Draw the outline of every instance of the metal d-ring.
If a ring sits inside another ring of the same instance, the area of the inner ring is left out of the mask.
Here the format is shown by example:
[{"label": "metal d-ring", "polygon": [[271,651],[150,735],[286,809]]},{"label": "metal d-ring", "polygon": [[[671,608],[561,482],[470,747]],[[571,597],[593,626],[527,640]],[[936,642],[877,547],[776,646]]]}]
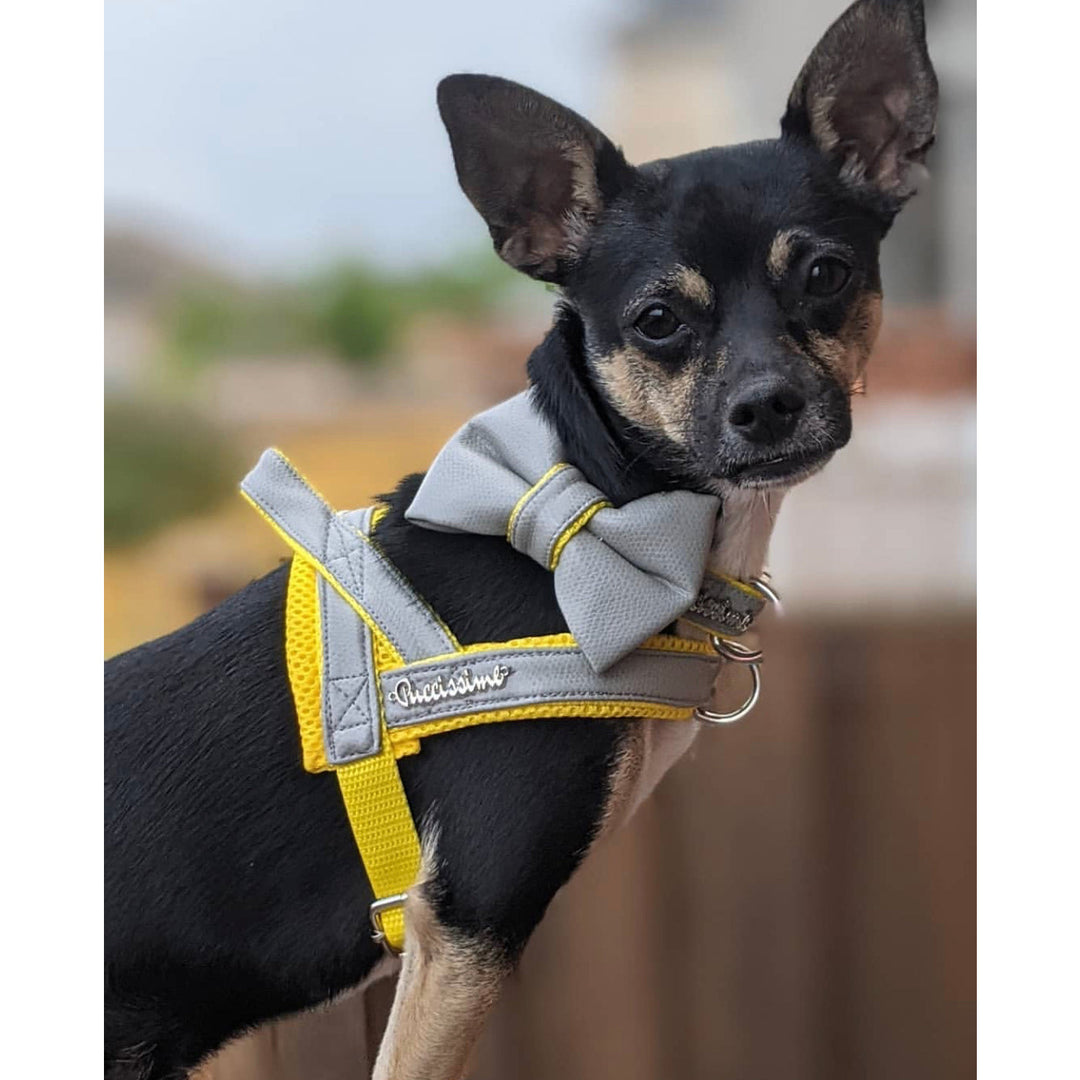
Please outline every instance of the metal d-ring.
[{"label": "metal d-ring", "polygon": [[763,576],[759,576],[750,579],[749,583],[767,598],[774,606],[779,614],[782,612],[782,603],[780,595],[777,593]]},{"label": "metal d-ring", "polygon": [[740,720],[753,709],[759,700],[761,688],[761,678],[758,664],[754,662],[745,662],[752,679],[752,690],[745,702],[732,712],[725,713],[715,712],[702,707],[697,707],[694,712],[694,718],[704,722],[714,724],[727,724]]},{"label": "metal d-ring", "polygon": [[726,661],[747,666],[751,675],[752,685],[750,696],[734,711],[726,713],[717,712],[701,707],[695,708],[694,717],[704,722],[715,724],[725,724],[737,721],[747,715],[755,706],[760,696],[761,686],[761,679],[759,667],[764,658],[761,650],[752,649],[740,642],[711,634],[711,642],[715,651]]},{"label": "metal d-ring", "polygon": [[765,657],[762,651],[752,649],[740,642],[715,635],[711,635],[711,642],[714,649],[724,659],[735,663],[750,664],[760,664]]}]

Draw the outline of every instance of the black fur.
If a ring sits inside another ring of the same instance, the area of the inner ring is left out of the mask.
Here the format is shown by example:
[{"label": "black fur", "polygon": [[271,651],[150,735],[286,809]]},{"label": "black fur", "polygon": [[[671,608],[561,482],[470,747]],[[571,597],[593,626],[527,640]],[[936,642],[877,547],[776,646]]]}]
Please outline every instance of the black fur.
[{"label": "black fur", "polygon": [[[443,83],[439,94],[462,184],[487,221],[500,255],[531,274],[561,283],[565,294],[553,327],[528,361],[537,403],[559,433],[568,459],[616,504],[673,486],[713,491],[765,454],[798,454],[798,431],[762,451],[733,429],[733,395],[765,375],[797,382],[817,411],[816,445],[828,453],[845,442],[850,429],[846,387],[805,360],[815,333],[836,333],[860,294],[878,289],[877,248],[926,141],[932,106],[920,6],[912,0],[859,0],[859,33],[893,62],[886,69],[913,92],[912,127],[889,128],[905,186],[869,190],[890,180],[881,164],[854,184],[841,172],[844,160],[816,145],[809,121],[814,92],[853,80],[859,92],[836,114],[860,154],[883,132],[880,100],[833,45],[815,51],[793,93],[782,139],[705,151],[633,169],[604,135],[568,109],[504,80],[461,75]],[[304,773],[284,656],[285,569],[278,569],[178,632],[119,656],[106,664],[106,1073],[117,1080],[179,1077],[220,1045],[252,1025],[326,1000],[363,980],[380,955],[366,924],[371,895],[333,776]],[[438,861],[430,895],[440,922],[513,960],[597,833],[626,721],[539,720],[482,726],[432,738],[399,765],[415,820],[439,830]],[[430,532],[403,518],[420,478],[410,477],[391,496],[374,538],[464,643],[565,631],[549,573],[498,538]],[[628,414],[598,376],[598,366],[630,341],[646,353],[658,380],[698,363],[691,428],[682,442]],[[653,346],[634,337],[633,297],[678,264],[703,274],[715,294],[708,311],[666,294],[649,299],[676,307],[682,327],[671,341]],[[843,251],[851,285],[827,300],[808,298],[804,270],[822,252]],[[763,265],[776,234],[791,225],[810,233],[782,282],[770,279]]]},{"label": "black fur", "polygon": [[282,648],[286,571],[280,568],[178,632],[124,654],[106,663],[106,1073],[119,1077],[176,1077],[245,1026],[316,1003],[361,978],[377,956],[375,947],[362,930],[362,910],[370,894],[332,775],[311,776],[298,769],[298,735]]}]

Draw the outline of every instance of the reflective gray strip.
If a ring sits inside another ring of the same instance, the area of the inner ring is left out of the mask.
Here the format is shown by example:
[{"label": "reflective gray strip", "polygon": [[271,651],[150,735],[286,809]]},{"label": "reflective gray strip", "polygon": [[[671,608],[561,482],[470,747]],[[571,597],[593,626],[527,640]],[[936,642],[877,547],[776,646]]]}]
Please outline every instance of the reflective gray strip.
[{"label": "reflective gray strip", "polygon": [[299,546],[312,555],[368,614],[407,662],[455,651],[455,644],[446,630],[391,563],[365,538],[336,514],[277,451],[267,450],[241,484],[242,490]]},{"label": "reflective gray strip", "polygon": [[432,720],[462,716],[498,708],[577,701],[635,701],[690,708],[707,700],[718,669],[719,658],[692,653],[639,649],[600,674],[594,671],[580,650],[574,647],[516,649],[496,648],[429,663],[412,664],[380,675],[387,726],[399,728]]},{"label": "reflective gray strip", "polygon": [[[497,709],[576,702],[636,702],[690,709],[708,699],[720,657],[640,648],[598,673],[580,648],[572,646],[519,649],[495,646],[485,651],[458,655],[451,635],[395,568],[368,539],[371,510],[335,514],[278,452],[268,450],[242,484],[243,490],[297,546],[322,565],[318,586],[323,656],[322,710],[327,761],[338,766],[380,751],[380,702],[387,723],[395,729]],[[594,579],[603,572],[615,594],[596,616],[611,625],[622,624],[622,604],[639,605],[648,589],[679,589],[666,579],[672,554],[661,533],[646,530],[646,537],[618,536],[629,524],[614,518],[607,529],[634,561],[654,567],[658,576],[624,580],[619,562],[591,560],[606,544],[599,535],[586,537],[563,553],[581,579]],[[570,468],[552,477],[552,490],[537,502],[536,516],[519,523],[534,540],[521,540],[531,549],[542,542],[547,550],[566,527],[592,502]],[[371,630],[334,588],[335,583],[370,616],[408,664],[403,668],[376,676]],[[664,496],[643,499],[638,514],[647,526],[665,519]],[[732,605],[755,599],[724,584]]]},{"label": "reflective gray strip", "polygon": [[338,518],[347,525],[366,536],[370,536],[371,526],[371,518],[375,507],[367,507],[359,509],[337,512]]},{"label": "reflective gray strip", "polygon": [[697,597],[682,619],[712,633],[723,635],[738,635],[747,631],[766,603],[764,596],[752,595],[730,582],[706,573]]},{"label": "reflective gray strip", "polygon": [[322,714],[326,755],[330,765],[339,765],[377,753],[381,743],[381,733],[377,682],[374,676],[373,638],[370,629],[321,574],[317,579],[323,661],[322,672]]}]

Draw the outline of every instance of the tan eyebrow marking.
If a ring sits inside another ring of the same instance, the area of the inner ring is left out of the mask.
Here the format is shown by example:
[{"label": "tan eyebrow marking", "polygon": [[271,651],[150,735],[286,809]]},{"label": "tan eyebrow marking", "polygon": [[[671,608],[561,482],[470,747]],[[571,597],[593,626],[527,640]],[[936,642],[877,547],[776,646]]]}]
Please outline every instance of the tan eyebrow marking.
[{"label": "tan eyebrow marking", "polygon": [[792,228],[779,231],[773,238],[767,258],[766,264],[770,277],[775,281],[781,280],[787,270],[791,258],[795,240],[801,235],[801,230]]},{"label": "tan eyebrow marking", "polygon": [[655,294],[667,290],[674,289],[689,301],[699,307],[706,309],[711,308],[714,302],[714,292],[710,283],[699,271],[681,264],[676,264],[665,274],[637,291],[626,307],[624,314],[628,318],[637,306]]},{"label": "tan eyebrow marking", "polygon": [[683,265],[678,265],[673,272],[672,279],[675,286],[683,295],[696,304],[704,308],[710,308],[714,301],[714,295],[712,287],[705,277],[698,271]]}]

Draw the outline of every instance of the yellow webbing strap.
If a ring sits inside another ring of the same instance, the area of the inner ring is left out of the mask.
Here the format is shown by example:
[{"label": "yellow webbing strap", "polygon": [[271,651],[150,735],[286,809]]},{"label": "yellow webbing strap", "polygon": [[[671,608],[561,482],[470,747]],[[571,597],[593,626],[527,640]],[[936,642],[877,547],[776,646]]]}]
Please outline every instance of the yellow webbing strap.
[{"label": "yellow webbing strap", "polygon": [[[419,839],[397,766],[395,756],[384,725],[382,746],[379,754],[335,769],[340,788],[354,836],[372,889],[377,900],[406,893],[418,877],[421,856]],[[389,946],[396,951],[403,949],[405,933],[403,906],[398,905],[385,910],[382,915],[382,931]]]},{"label": "yellow webbing strap", "polygon": [[[336,768],[327,762],[323,737],[322,714],[322,651],[316,565],[297,553],[292,560],[286,605],[286,661],[296,709],[306,771],[335,771],[354,838],[376,901],[408,892],[420,870],[420,843],[396,763],[396,751],[383,720],[380,754]],[[404,917],[401,905],[387,908],[381,915],[382,931],[390,948],[400,952],[404,944]],[[377,639],[375,651],[376,667],[389,669],[402,663],[387,641]]]}]

